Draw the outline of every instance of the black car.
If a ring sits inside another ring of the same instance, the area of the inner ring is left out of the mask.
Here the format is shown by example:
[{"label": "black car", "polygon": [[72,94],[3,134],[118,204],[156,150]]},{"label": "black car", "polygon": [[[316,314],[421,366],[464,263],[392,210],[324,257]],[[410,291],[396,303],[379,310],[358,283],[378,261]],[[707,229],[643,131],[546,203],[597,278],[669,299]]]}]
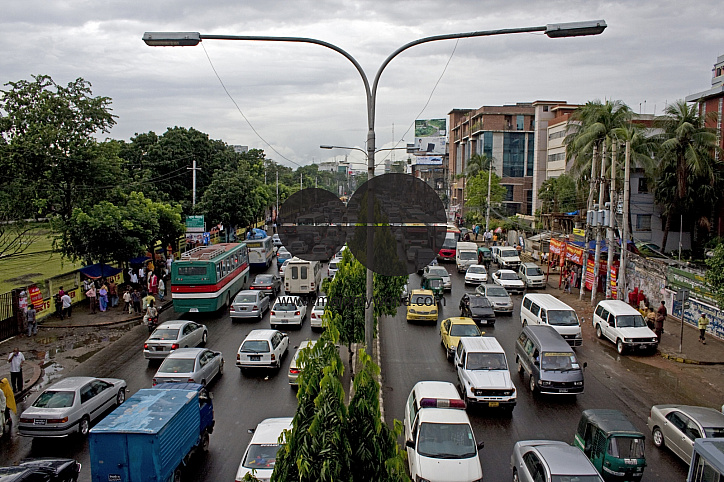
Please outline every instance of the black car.
[{"label": "black car", "polygon": [[489,300],[481,294],[471,294],[465,293],[460,301],[461,316],[465,316],[473,319],[477,325],[484,324],[494,325],[496,320],[495,313]]},{"label": "black car", "polygon": [[249,287],[250,290],[258,290],[266,292],[267,294],[276,296],[280,293],[282,284],[280,276],[273,274],[258,274]]},{"label": "black car", "polygon": [[81,464],[72,459],[58,458],[42,458],[29,460],[23,462],[17,466],[9,467],[0,467],[0,482],[76,482],[81,468]]}]

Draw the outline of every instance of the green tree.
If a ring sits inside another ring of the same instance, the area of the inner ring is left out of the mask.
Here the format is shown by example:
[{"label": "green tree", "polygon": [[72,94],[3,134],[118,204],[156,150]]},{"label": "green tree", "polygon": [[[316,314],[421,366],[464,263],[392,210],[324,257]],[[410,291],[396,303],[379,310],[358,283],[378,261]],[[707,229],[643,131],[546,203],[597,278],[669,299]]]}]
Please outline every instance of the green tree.
[{"label": "green tree", "polygon": [[503,200],[507,191],[506,188],[500,185],[501,178],[494,172],[491,173],[486,170],[466,179],[466,206],[473,209],[477,209],[479,212],[483,212],[487,207],[488,191],[488,175],[490,174],[490,198],[491,206],[499,205]]},{"label": "green tree", "polygon": [[569,212],[578,209],[583,201],[579,195],[576,184],[572,177],[566,173],[556,178],[550,178],[543,182],[538,192],[538,196],[542,203],[542,213],[561,212]]},{"label": "green tree", "polygon": [[724,306],[724,244],[720,241],[713,250],[712,256],[708,257],[706,261],[707,269],[705,277],[705,281],[708,288],[713,294],[717,301],[720,307]]}]

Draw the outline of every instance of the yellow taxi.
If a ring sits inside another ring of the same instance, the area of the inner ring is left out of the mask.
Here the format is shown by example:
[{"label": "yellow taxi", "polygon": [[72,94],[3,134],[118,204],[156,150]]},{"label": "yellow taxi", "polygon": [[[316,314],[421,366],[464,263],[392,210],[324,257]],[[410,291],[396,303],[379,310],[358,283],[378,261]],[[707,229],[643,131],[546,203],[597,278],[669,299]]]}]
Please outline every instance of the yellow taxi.
[{"label": "yellow taxi", "polygon": [[436,322],[438,317],[438,309],[436,299],[433,291],[429,290],[417,289],[419,290],[412,290],[407,305],[407,321],[431,321]]},{"label": "yellow taxi", "polygon": [[442,321],[440,330],[441,336],[441,344],[445,349],[448,360],[453,358],[461,337],[470,337],[483,336],[483,331],[482,333],[472,318],[466,317],[451,317]]}]

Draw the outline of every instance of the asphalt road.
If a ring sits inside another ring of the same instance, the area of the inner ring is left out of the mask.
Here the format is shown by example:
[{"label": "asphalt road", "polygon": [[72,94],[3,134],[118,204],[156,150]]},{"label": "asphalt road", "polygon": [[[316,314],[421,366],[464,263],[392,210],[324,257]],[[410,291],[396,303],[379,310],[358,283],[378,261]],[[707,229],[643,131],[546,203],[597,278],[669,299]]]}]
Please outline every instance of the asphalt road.
[{"label": "asphalt road", "polygon": [[[645,421],[651,404],[668,402],[696,403],[696,395],[684,391],[669,374],[626,356],[619,357],[611,345],[598,341],[590,329],[584,331],[584,346],[576,350],[581,361],[589,362],[585,374],[586,392],[576,398],[532,398],[520,376],[512,376],[518,391],[518,403],[511,418],[481,410],[471,411],[470,416],[476,436],[486,444],[480,455],[486,481],[510,480],[511,476],[509,462],[513,444],[518,440],[548,438],[571,442],[582,410],[588,408],[615,408],[623,411],[642,432],[646,433]],[[208,348],[222,351],[226,362],[225,375],[210,386],[214,396],[216,428],[211,438],[210,451],[187,468],[187,481],[232,481],[251,435],[246,431],[268,417],[293,416],[296,408],[296,392],[289,387],[286,374],[294,348],[301,340],[318,337],[310,329],[308,316],[301,330],[290,330],[290,349],[279,372],[263,371],[241,375],[234,365],[236,349],[251,329],[269,328],[268,313],[261,322],[232,322],[225,313],[184,315],[206,324],[209,331]],[[443,380],[456,382],[456,375],[439,342],[439,326],[407,324],[403,308],[399,308],[397,316],[382,319],[380,329],[385,414],[388,424],[394,418],[402,420],[404,404],[412,386],[419,380]],[[149,386],[158,365],[149,366],[142,354],[142,345],[147,335],[145,327],[139,326],[68,374],[124,378],[128,384],[130,394]],[[17,462],[26,457],[63,456],[78,459],[84,466],[80,481],[90,481],[90,464],[87,442],[76,438],[40,440],[16,437],[2,443],[6,464]],[[645,481],[680,481],[686,478],[687,466],[667,451],[656,450],[647,435]],[[485,330],[487,335],[495,335],[506,350],[511,366],[514,360],[513,343],[521,329],[518,314],[511,316],[499,316],[495,328]],[[446,303],[438,320],[458,315],[458,301],[464,290],[463,277],[455,272],[454,265],[446,264],[453,277],[452,294],[445,294]],[[171,310],[162,314],[161,321],[180,317]],[[411,275],[411,287],[419,286],[419,277]],[[516,308],[523,296],[515,296]]]},{"label": "asphalt road", "polygon": [[[620,410],[646,435],[646,466],[643,481],[681,481],[686,479],[688,466],[668,451],[655,449],[647,432],[646,418],[652,404],[673,402],[696,404],[696,395],[679,388],[666,372],[637,361],[632,357],[618,355],[612,344],[598,340],[590,327],[584,324],[583,346],[575,349],[580,362],[587,362],[588,366],[585,372],[585,393],[575,397],[533,397],[527,387],[527,381],[515,372],[514,343],[521,330],[519,312],[522,295],[514,295],[514,315],[499,315],[494,328],[483,327],[486,336],[495,336],[505,349],[517,391],[518,402],[511,417],[486,409],[468,409],[476,440],[486,442],[480,456],[485,480],[496,481],[512,480],[510,458],[514,443],[520,440],[551,439],[572,443],[582,410],[590,408],[610,408]],[[465,288],[462,274],[457,273],[454,264],[444,263],[453,280],[452,291],[445,294],[445,303],[435,325],[407,323],[402,307],[395,318],[386,318],[380,323],[381,359],[386,423],[391,423],[392,419],[403,420],[406,400],[415,382],[426,380],[439,380],[457,383],[457,376],[440,343],[440,321],[452,316],[459,316],[459,300],[465,291],[473,291],[474,287]],[[419,285],[419,276],[412,274],[409,285],[416,289]]]}]

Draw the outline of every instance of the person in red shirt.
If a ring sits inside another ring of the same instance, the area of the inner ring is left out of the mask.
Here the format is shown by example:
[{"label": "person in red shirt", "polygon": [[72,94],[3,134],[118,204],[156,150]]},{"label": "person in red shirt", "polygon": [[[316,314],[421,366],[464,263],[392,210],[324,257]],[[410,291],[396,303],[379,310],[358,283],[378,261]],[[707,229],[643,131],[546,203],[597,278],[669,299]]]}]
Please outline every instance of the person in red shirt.
[{"label": "person in red shirt", "polygon": [[661,304],[657,311],[657,312],[654,324],[654,331],[660,343],[663,330],[664,322],[667,316],[667,310],[665,306],[665,302],[661,300]]}]

